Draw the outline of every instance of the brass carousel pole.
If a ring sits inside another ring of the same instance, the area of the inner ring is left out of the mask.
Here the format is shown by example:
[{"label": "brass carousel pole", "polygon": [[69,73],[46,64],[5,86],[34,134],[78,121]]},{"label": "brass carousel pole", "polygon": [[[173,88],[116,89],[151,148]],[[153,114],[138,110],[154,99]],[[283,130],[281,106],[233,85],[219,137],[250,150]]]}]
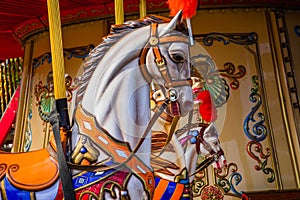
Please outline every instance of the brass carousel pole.
[{"label": "brass carousel pole", "polygon": [[114,0],[115,6],[115,24],[118,25],[123,24],[124,22],[124,13],[123,0]]},{"label": "brass carousel pole", "polygon": [[146,0],[140,0],[139,8],[140,10],[140,18],[142,18],[146,16],[147,15],[146,8]]},{"label": "brass carousel pole", "polygon": [[59,166],[60,178],[61,179],[64,196],[64,199],[69,200],[75,200],[75,194],[73,188],[71,176],[70,172],[67,165],[65,154],[62,147],[61,139],[60,130],[68,132],[70,129],[70,123],[68,113],[68,108],[66,95],[65,80],[64,61],[63,54],[62,35],[61,30],[60,11],[59,4],[58,0],[47,0],[50,40],[52,59],[53,80],[54,86],[54,94],[57,112],[59,113],[54,113],[54,117],[50,121],[52,125],[53,130],[56,143],[57,153]]}]

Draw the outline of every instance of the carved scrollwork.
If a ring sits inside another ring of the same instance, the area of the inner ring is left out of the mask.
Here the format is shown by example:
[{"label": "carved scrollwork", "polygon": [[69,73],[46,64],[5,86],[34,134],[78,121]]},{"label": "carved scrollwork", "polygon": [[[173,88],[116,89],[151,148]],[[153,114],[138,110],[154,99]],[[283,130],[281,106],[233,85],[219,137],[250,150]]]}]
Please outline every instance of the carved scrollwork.
[{"label": "carved scrollwork", "polygon": [[64,55],[67,59],[71,59],[73,57],[77,58],[81,58],[84,59],[88,55],[91,50],[95,48],[95,46],[91,44],[87,46],[81,46],[73,48],[65,49],[63,50],[64,54]]},{"label": "carved scrollwork", "polygon": [[237,166],[235,163],[230,163],[224,168],[220,169],[216,169],[214,170],[215,176],[217,180],[217,184],[227,193],[232,192],[236,195],[240,197],[242,195],[241,193],[240,191],[239,193],[235,187],[236,185],[237,187],[242,180],[242,176],[241,174],[236,171],[238,171],[238,167]]},{"label": "carved scrollwork", "polygon": [[233,63],[228,62],[224,64],[224,68],[219,70],[221,76],[223,76],[231,80],[230,86],[233,90],[237,90],[239,87],[239,83],[238,79],[239,79],[243,78],[246,74],[246,68],[244,66],[240,65],[237,67],[237,71],[236,68]]},{"label": "carved scrollwork", "polygon": [[20,167],[19,166],[18,164],[13,164],[9,166],[8,169],[8,173],[10,174],[18,171]]},{"label": "carved scrollwork", "polygon": [[[265,120],[265,115],[261,112],[256,113],[259,109],[262,103],[261,97],[258,93],[259,88],[258,83],[258,77],[253,75],[252,80],[254,86],[251,89],[251,93],[249,97],[249,100],[253,103],[255,103],[254,108],[253,106],[251,110],[244,121],[244,131],[247,137],[252,140],[259,142],[264,140],[267,136],[267,130],[264,124]],[[250,130],[250,125],[251,123],[255,123],[252,126],[252,133]]]},{"label": "carved scrollwork", "polygon": [[32,67],[35,68],[39,67],[39,66],[44,64],[46,60],[49,64],[53,61],[52,60],[51,53],[49,52],[46,53],[36,58],[33,58]]},{"label": "carved scrollwork", "polygon": [[204,45],[209,46],[211,46],[212,45],[214,41],[223,42],[224,45],[229,45],[227,44],[234,43],[240,45],[248,45],[255,44],[257,41],[258,37],[256,33],[252,32],[248,34],[227,34],[215,33],[211,33],[207,35],[203,38],[203,41]]},{"label": "carved scrollwork", "polygon": [[[83,59],[88,56],[89,52],[96,47],[92,44],[85,46],[81,46],[72,48],[64,49],[63,50],[64,57],[65,57],[68,59],[70,59],[74,57]],[[32,67],[35,68],[39,67],[39,66],[44,64],[47,61],[49,65],[52,61],[52,57],[51,52],[48,52],[36,58],[33,58]]]},{"label": "carved scrollwork", "polygon": [[[41,81],[36,85],[34,90],[34,94],[36,98],[36,106],[38,106],[39,115],[43,121],[48,122],[48,116],[51,111],[52,111],[54,104],[54,90],[53,79],[53,75],[52,71],[48,73],[45,86]],[[67,99],[69,102],[72,98],[72,95],[73,91],[77,88],[79,80],[76,77],[73,82],[72,78],[68,75],[65,76],[65,82]]]},{"label": "carved scrollwork", "polygon": [[195,174],[194,180],[193,181],[191,185],[191,187],[193,194],[194,197],[199,196],[200,196],[202,190],[206,185],[207,187],[206,175],[207,177],[207,170],[202,170]]},{"label": "carved scrollwork", "polygon": [[7,164],[3,163],[1,163],[0,166],[0,178],[1,180],[4,175],[5,175],[7,167]]},{"label": "carved scrollwork", "polygon": [[[255,105],[247,116],[244,122],[244,131],[246,135],[251,141],[247,143],[247,151],[250,156],[259,164],[255,165],[255,169],[259,171],[261,170],[264,174],[269,175],[270,173],[270,177],[266,180],[271,183],[275,180],[274,170],[270,168],[266,167],[268,163],[268,159],[271,155],[271,151],[267,146],[266,150],[267,152],[265,155],[263,152],[263,148],[261,142],[267,137],[268,133],[267,128],[264,123],[266,118],[262,112],[257,112],[260,107],[262,103],[261,97],[259,93],[259,87],[258,76],[252,76],[253,87],[251,89],[251,93],[248,99],[253,103],[255,103]],[[252,126],[252,131],[250,131],[250,122],[254,123]],[[256,156],[256,153],[259,153],[259,156]],[[258,114],[255,116],[256,112]]]},{"label": "carved scrollwork", "polygon": [[[268,163],[268,158],[270,157],[271,153],[271,152],[270,148],[266,147],[266,149],[265,147],[266,153],[263,152],[263,148],[261,143],[254,141],[249,141],[247,145],[247,152],[258,164],[254,167],[257,171],[261,171],[260,170],[265,174],[271,176],[266,180],[270,183],[274,181],[275,179],[275,175],[274,170],[268,167],[266,167]],[[256,155],[257,154],[259,155]]]}]

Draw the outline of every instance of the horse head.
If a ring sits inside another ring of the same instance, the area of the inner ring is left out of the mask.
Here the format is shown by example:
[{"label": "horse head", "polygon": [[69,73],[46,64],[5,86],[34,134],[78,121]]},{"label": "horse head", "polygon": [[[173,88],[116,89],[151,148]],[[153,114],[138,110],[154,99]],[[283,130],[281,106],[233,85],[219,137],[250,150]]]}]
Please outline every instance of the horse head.
[{"label": "horse head", "polygon": [[162,94],[160,98],[169,99],[171,102],[167,110],[169,114],[174,116],[178,115],[183,116],[187,114],[192,109],[193,105],[192,95],[190,81],[190,61],[189,40],[187,35],[185,35],[184,27],[181,23],[181,11],[172,19],[170,23],[161,25],[153,24],[151,26],[151,34],[148,42],[142,51],[140,61],[141,71],[145,79],[150,83],[158,87]]},{"label": "horse head", "polygon": [[226,165],[226,161],[223,150],[222,149],[219,140],[219,135],[220,135],[213,123],[212,123],[206,128],[205,129],[203,133],[203,136],[200,136],[201,139],[199,141],[201,145],[200,146],[200,151],[202,155],[209,156],[213,157],[214,161],[212,164],[212,165],[215,169],[219,169],[224,167]]}]

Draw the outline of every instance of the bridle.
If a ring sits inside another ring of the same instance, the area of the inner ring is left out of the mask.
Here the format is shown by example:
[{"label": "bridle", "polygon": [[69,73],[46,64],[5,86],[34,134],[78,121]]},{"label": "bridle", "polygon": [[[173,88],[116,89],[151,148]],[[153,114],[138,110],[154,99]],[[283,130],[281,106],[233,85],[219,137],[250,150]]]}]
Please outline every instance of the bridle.
[{"label": "bridle", "polygon": [[154,23],[151,26],[151,36],[149,40],[141,52],[139,62],[140,69],[142,74],[146,81],[150,84],[155,77],[152,77],[147,69],[146,62],[146,57],[148,52],[152,47],[155,58],[155,62],[158,69],[161,75],[164,80],[164,86],[167,90],[167,94],[164,101],[154,114],[150,120],[147,127],[144,132],[138,143],[131,152],[127,159],[123,162],[110,166],[105,165],[105,163],[101,163],[97,165],[84,165],[84,166],[68,162],[69,167],[73,169],[81,170],[85,171],[98,170],[102,170],[119,169],[125,164],[130,161],[132,157],[138,150],[143,143],[148,134],[151,130],[153,126],[156,121],[166,108],[170,102],[177,102],[179,94],[175,88],[182,86],[191,86],[191,79],[183,80],[172,80],[168,69],[166,60],[162,55],[159,46],[161,44],[177,42],[189,43],[188,38],[181,35],[172,35],[159,38],[157,31],[158,24]]},{"label": "bridle", "polygon": [[159,48],[159,45],[167,43],[171,43],[178,42],[189,44],[189,38],[182,35],[174,35],[159,37],[158,34],[158,24],[154,22],[151,26],[151,34],[149,40],[141,52],[139,62],[140,70],[142,74],[146,81],[150,84],[154,79],[149,72],[147,68],[146,61],[146,56],[151,47],[155,58],[155,63],[164,81],[164,86],[167,90],[167,94],[164,95],[172,101],[172,102],[177,101],[178,97],[178,93],[175,87],[186,86],[191,86],[191,79],[181,80],[172,80],[167,65],[166,59],[163,57]]},{"label": "bridle", "polygon": [[199,155],[200,151],[200,144],[202,144],[206,151],[209,152],[210,156],[213,156],[214,157],[214,161],[218,161],[220,156],[224,155],[224,153],[222,149],[221,148],[216,152],[206,140],[204,140],[204,132],[206,128],[207,128],[206,126],[205,129],[202,129],[201,130],[199,136],[198,136],[196,145],[197,149],[197,152]]},{"label": "bridle", "polygon": [[200,145],[204,145],[203,146],[208,153],[209,151],[209,156],[206,157],[204,161],[199,164],[196,168],[195,172],[189,175],[190,176],[192,176],[206,168],[211,164],[214,162],[217,162],[221,156],[224,156],[224,153],[222,149],[221,148],[217,151],[214,150],[211,146],[204,138],[204,132],[205,130],[208,126],[208,124],[202,123],[188,123],[188,124],[183,127],[183,128],[176,131],[176,135],[190,130],[194,128],[200,127],[204,127],[199,131],[199,133],[196,137],[196,148],[197,154],[200,154]]},{"label": "bridle", "polygon": [[[174,88],[185,86],[191,86],[193,81],[189,78],[184,80],[173,80],[170,74],[168,67],[167,62],[164,56],[162,56],[159,46],[160,45],[168,43],[180,42],[183,43],[190,44],[189,40],[187,36],[179,35],[171,35],[167,36],[159,37],[158,32],[158,23],[151,23],[151,29],[150,33],[151,33],[149,40],[142,50],[140,56],[139,62],[140,70],[145,80],[150,84],[155,78],[148,72],[146,61],[146,57],[151,47],[153,52],[155,64],[162,77],[164,81],[164,85],[160,88],[164,94],[165,98],[164,102],[161,106],[167,107],[167,104],[177,102],[179,96],[178,91]],[[158,117],[164,114],[163,110],[156,109],[154,116],[156,116],[155,122]],[[169,133],[165,146],[165,148],[171,138],[173,134]],[[158,114],[159,111],[159,116]]]}]

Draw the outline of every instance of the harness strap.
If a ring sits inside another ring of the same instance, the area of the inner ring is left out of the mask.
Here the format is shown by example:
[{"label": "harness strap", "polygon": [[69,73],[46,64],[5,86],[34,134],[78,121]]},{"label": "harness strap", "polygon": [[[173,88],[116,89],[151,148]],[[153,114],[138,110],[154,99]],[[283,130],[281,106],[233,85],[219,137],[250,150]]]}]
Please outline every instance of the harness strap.
[{"label": "harness strap", "polygon": [[190,86],[191,84],[189,80],[180,80],[172,81],[167,68],[167,64],[164,57],[162,55],[160,51],[159,46],[161,44],[173,42],[180,42],[189,44],[189,41],[187,37],[179,36],[167,36],[160,38],[159,39],[157,31],[158,25],[157,23],[153,23],[151,26],[151,35],[149,41],[145,46],[142,51],[140,55],[139,66],[145,80],[150,84],[153,78],[150,74],[147,69],[146,62],[146,56],[151,46],[155,57],[155,59],[156,65],[162,76],[165,82],[165,85],[164,85],[167,89],[173,87],[183,86],[185,85]]},{"label": "harness strap", "polygon": [[190,177],[205,169],[206,168],[215,161],[214,156],[210,156],[207,158],[199,164],[196,168],[195,172],[189,175],[189,177]]},{"label": "harness strap", "polygon": [[[96,123],[94,118],[87,115],[84,111],[81,106],[77,108],[75,115],[75,119],[81,119],[76,121],[78,125],[80,133],[90,137],[101,149],[107,153],[112,157],[114,162],[126,165],[129,169],[143,180],[146,190],[151,193],[154,189],[154,178],[153,174],[149,168],[132,152],[130,147],[128,143],[124,142],[118,141],[111,137],[108,132],[104,129],[100,129],[94,126]],[[119,169],[122,165],[113,166],[113,168]],[[96,166],[99,168],[100,166]]]},{"label": "harness strap", "polygon": [[118,162],[114,165],[107,166],[106,163],[99,163],[96,165],[92,165],[86,166],[75,164],[69,162],[68,164],[70,168],[80,170],[87,171],[96,170],[100,170],[104,171],[114,169],[118,170],[125,167],[129,169],[143,180],[146,189],[151,196],[154,190],[154,178],[153,174],[149,168],[135,155],[139,148],[142,144],[148,133],[151,129],[155,122],[165,109],[170,101],[171,100],[167,99],[165,101],[154,114],[149,122],[147,127],[142,137],[137,145],[133,151],[131,151],[130,146],[126,142],[117,141],[111,137],[110,137],[108,132],[104,129],[99,130],[97,127],[94,127],[95,123],[94,118],[85,114],[81,107],[78,107],[75,115],[76,119],[81,119],[78,124],[81,133],[91,138],[95,143],[100,144],[100,148],[112,156]]}]

